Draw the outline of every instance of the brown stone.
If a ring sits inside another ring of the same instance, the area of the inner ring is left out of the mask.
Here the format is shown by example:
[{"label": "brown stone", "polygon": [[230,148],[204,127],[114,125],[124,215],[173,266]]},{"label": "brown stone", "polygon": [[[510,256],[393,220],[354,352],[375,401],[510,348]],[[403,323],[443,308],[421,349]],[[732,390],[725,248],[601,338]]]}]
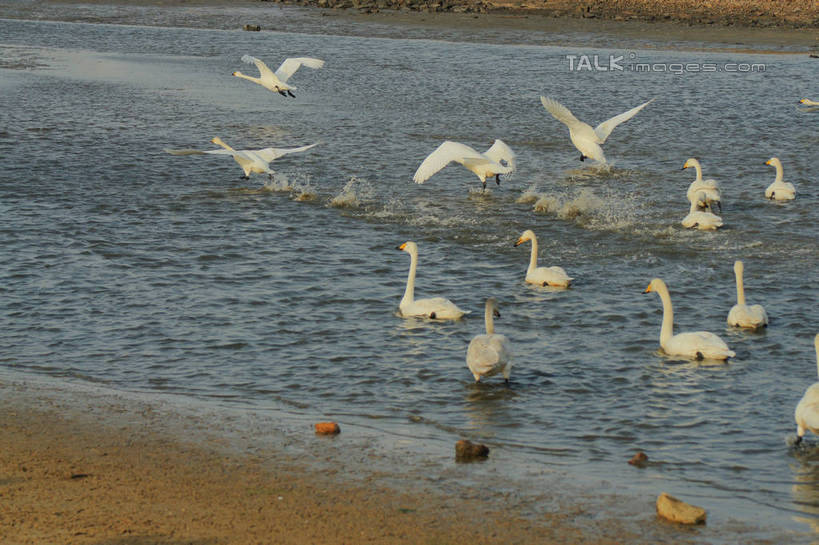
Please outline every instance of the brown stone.
[{"label": "brown stone", "polygon": [[455,444],[456,461],[469,461],[488,458],[489,448],[485,445],[477,443],[473,443],[467,440],[460,440]]},{"label": "brown stone", "polygon": [[643,451],[639,451],[630,459],[628,463],[635,466],[640,467],[644,467],[648,461],[648,457]]},{"label": "brown stone", "polygon": [[684,524],[704,524],[706,521],[706,512],[703,508],[691,505],[684,502],[665,493],[661,493],[657,500],[656,507],[658,515],[673,522]]},{"label": "brown stone", "polygon": [[335,422],[320,422],[315,424],[315,433],[319,435],[335,435],[340,433],[340,429],[339,425]]},{"label": "brown stone", "polygon": [[245,24],[243,28],[246,31],[260,31],[261,29],[260,25]]}]

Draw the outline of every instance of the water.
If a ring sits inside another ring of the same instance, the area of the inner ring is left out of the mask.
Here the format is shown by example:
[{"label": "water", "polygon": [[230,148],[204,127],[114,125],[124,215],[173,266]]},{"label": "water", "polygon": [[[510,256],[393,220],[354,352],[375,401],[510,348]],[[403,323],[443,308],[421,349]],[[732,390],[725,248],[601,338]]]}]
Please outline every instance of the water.
[{"label": "water", "polygon": [[[620,493],[644,499],[664,490],[709,508],[709,526],[699,537],[709,542],[735,542],[719,532],[720,520],[760,525],[743,538],[810,542],[819,520],[819,471],[815,438],[798,451],[788,448],[785,437],[794,433],[793,408],[816,376],[818,231],[817,115],[796,111],[795,101],[816,91],[816,62],[805,55],[638,49],[629,52],[648,63],[765,63],[764,73],[569,72],[566,55],[629,55],[614,44],[599,48],[473,43],[466,30],[450,30],[444,42],[434,30],[414,29],[413,40],[355,37],[357,25],[299,10],[242,8],[228,24],[216,8],[157,9],[92,6],[54,8],[11,2],[0,10],[0,48],[0,281],[0,365],[8,371],[134,391],[193,398],[218,408],[324,416],[413,442],[419,450],[467,436],[495,448],[493,474],[538,486],[537,471],[562,475],[566,483],[606,481]],[[482,195],[477,177],[453,164],[421,186],[410,181],[419,162],[446,138],[486,150],[499,137],[518,153],[518,171]],[[642,292],[654,276],[663,277],[672,292],[677,330],[705,329],[720,334],[738,354],[727,366],[673,360],[658,353],[661,301]],[[601,170],[580,162],[564,128],[540,107],[540,94],[554,96],[592,125],[654,97],[656,101],[614,132],[604,147],[612,168]],[[509,388],[497,379],[475,385],[463,361],[469,339],[483,330],[483,302],[488,295],[499,299],[502,317],[495,326],[514,343],[515,363]],[[278,178],[239,180],[240,168],[227,157],[167,155],[163,147],[211,149],[214,135],[237,147],[322,145],[274,163]],[[419,243],[418,297],[444,295],[472,313],[466,320],[447,324],[396,317],[410,259],[394,247],[408,239]],[[295,73],[296,99],[285,99],[229,74],[249,68],[238,60],[247,52],[269,61],[303,54],[326,59],[326,68]],[[692,172],[679,170],[689,156],[722,184],[725,228],[713,233],[682,230]],[[733,260],[744,259],[748,301],[766,306],[772,325],[760,334],[727,329],[725,319],[735,300]],[[531,287],[522,283],[530,246],[512,247],[525,228],[539,236],[541,265],[561,265],[577,280],[570,291]],[[765,160],[778,155],[798,193],[793,203],[768,203],[762,194],[775,175]],[[255,20],[295,21],[293,32],[244,33],[229,25],[251,14]],[[641,471],[624,463],[637,450],[646,450],[653,464]],[[48,22],[60,17],[131,25]]]}]

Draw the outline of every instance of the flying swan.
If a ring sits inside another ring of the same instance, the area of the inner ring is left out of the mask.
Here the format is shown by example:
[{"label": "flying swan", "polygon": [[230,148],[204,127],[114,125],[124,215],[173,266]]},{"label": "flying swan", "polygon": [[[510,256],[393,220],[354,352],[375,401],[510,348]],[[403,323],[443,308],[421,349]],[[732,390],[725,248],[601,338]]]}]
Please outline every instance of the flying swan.
[{"label": "flying swan", "polygon": [[[819,382],[816,382],[808,388],[799,402],[795,410],[795,419],[797,426],[797,436],[795,444],[799,444],[807,429],[819,436]],[[819,372],[819,334],[815,336],[814,343],[817,360],[817,369]]]},{"label": "flying swan", "polygon": [[774,157],[765,162],[764,164],[774,166],[776,170],[776,177],[774,182],[766,189],[765,194],[766,198],[773,200],[791,200],[795,199],[795,187],[791,183],[783,181],[783,168],[781,162],[778,158]]},{"label": "flying swan", "polygon": [[467,366],[478,383],[482,377],[490,377],[501,372],[506,382],[509,383],[513,356],[509,339],[504,335],[494,333],[494,324],[493,317],[500,317],[495,298],[489,297],[485,305],[485,322],[486,334],[478,335],[473,338],[468,346],[466,358]]},{"label": "flying swan", "polygon": [[561,287],[568,288],[574,278],[569,277],[564,269],[558,266],[546,267],[537,267],[538,242],[534,232],[530,230],[525,230],[515,243],[515,248],[524,242],[531,241],[531,246],[530,261],[525,278],[525,282],[543,286]]},{"label": "flying swan", "polygon": [[275,72],[272,72],[264,62],[257,58],[245,54],[241,59],[244,63],[255,64],[261,74],[259,78],[243,74],[239,71],[232,72],[232,75],[238,77],[254,82],[272,91],[277,92],[283,96],[296,97],[291,91],[297,87],[286,84],[288,80],[302,65],[314,69],[321,69],[324,65],[324,60],[306,57],[286,58]]},{"label": "flying swan", "polygon": [[601,123],[595,128],[577,119],[570,110],[555,100],[541,95],[541,101],[545,109],[554,117],[568,127],[571,141],[580,152],[580,160],[584,161],[587,157],[601,163],[607,163],[600,145],[604,143],[614,128],[620,124],[630,119],[646,106],[651,103],[654,98],[628,111],[611,118]]},{"label": "flying swan", "polygon": [[709,208],[705,192],[699,191],[695,196],[695,200],[691,202],[689,213],[681,222],[682,226],[686,228],[696,228],[700,230],[715,230],[724,225],[721,217],[701,208]]},{"label": "flying swan", "polygon": [[449,300],[441,297],[421,299],[414,299],[414,289],[418,255],[417,244],[411,241],[407,241],[396,248],[410,254],[411,262],[405,292],[399,304],[399,310],[402,317],[426,317],[431,319],[448,320],[460,319],[466,313]]},{"label": "flying swan", "polygon": [[673,311],[669,292],[665,283],[660,278],[654,278],[643,293],[655,292],[659,294],[663,307],[663,318],[660,335],[660,346],[666,354],[673,356],[680,356],[700,360],[706,359],[725,360],[736,355],[721,338],[714,334],[706,331],[686,332],[673,335]]},{"label": "flying swan", "polygon": [[755,329],[768,326],[768,317],[764,308],[760,305],[747,305],[745,298],[743,277],[744,265],[742,261],[736,260],[734,266],[737,295],[737,304],[732,307],[727,318],[727,323],[732,326]]},{"label": "flying swan", "polygon": [[228,145],[218,137],[214,137],[211,142],[220,146],[224,149],[202,151],[190,149],[163,149],[168,153],[174,155],[203,155],[207,154],[222,155],[231,155],[244,171],[243,179],[248,179],[251,173],[266,173],[272,182],[275,173],[269,167],[269,163],[285,155],[305,151],[319,144],[317,143],[296,148],[267,148],[256,150],[236,150]]},{"label": "flying swan", "polygon": [[[687,193],[688,202],[694,203],[698,200],[705,203],[709,209],[714,204],[716,204],[721,213],[721,195],[716,180],[712,179],[703,180],[702,175],[702,170],[700,162],[694,158],[689,158],[685,163],[681,169],[685,169],[693,167],[696,171],[696,178],[689,186]],[[697,194],[700,192],[704,193],[705,198],[704,201],[698,198]]]},{"label": "flying swan", "polygon": [[414,174],[413,179],[415,183],[421,184],[453,161],[459,163],[478,176],[485,191],[487,178],[495,177],[496,184],[500,185],[499,175],[513,172],[515,168],[515,153],[502,140],[496,139],[491,147],[486,152],[481,153],[462,143],[451,141],[445,141],[423,161]]}]

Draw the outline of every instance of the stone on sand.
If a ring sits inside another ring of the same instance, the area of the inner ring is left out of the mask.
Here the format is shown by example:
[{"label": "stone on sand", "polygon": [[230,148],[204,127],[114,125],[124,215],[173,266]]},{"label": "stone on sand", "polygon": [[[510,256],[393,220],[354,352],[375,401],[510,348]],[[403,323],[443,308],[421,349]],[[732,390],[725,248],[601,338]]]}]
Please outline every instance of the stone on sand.
[{"label": "stone on sand", "polygon": [[658,515],[670,521],[685,524],[704,524],[706,521],[706,511],[702,508],[688,504],[665,493],[661,493],[657,500],[656,507]]}]

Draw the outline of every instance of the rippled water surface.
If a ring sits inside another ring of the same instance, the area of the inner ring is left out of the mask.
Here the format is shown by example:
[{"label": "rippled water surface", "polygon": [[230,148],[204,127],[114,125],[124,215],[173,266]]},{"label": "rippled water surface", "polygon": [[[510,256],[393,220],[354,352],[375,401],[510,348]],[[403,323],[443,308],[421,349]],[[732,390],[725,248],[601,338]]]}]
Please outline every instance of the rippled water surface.
[{"label": "rippled water surface", "polygon": [[[200,28],[153,26],[157,12],[128,13],[131,26],[0,19],[0,365],[12,370],[103,383],[113,388],[178,394],[254,410],[280,407],[436,441],[467,437],[487,442],[502,455],[581,478],[605,479],[623,493],[654,494],[659,487],[715,510],[716,521],[734,518],[764,526],[752,539],[787,533],[794,542],[809,542],[819,521],[819,441],[794,451],[785,442],[794,431],[793,408],[818,373],[812,338],[818,330],[819,114],[796,111],[796,100],[817,92],[816,60],[803,55],[746,55],[715,52],[631,51],[643,63],[764,63],[764,72],[570,72],[566,55],[625,55],[614,43],[598,49],[465,43],[454,30],[443,42],[431,31],[412,40],[344,36],[343,20],[322,32],[322,18],[314,16],[308,33],[249,32],[220,28],[220,15],[188,8]],[[447,138],[486,150],[496,137],[504,140],[518,155],[518,171],[481,194],[477,177],[456,164],[419,186],[411,178],[422,159]],[[738,355],[727,365],[672,360],[659,353],[660,300],[642,293],[652,277],[663,277],[672,292],[677,330],[705,329],[720,334]],[[554,96],[592,125],[654,97],[638,116],[616,129],[605,146],[609,170],[581,163],[565,129],[540,106],[539,94]],[[475,385],[463,361],[469,339],[483,330],[483,302],[488,295],[499,299],[502,316],[495,326],[514,343],[515,363],[509,387],[497,378]],[[689,208],[684,194],[694,174],[680,169],[687,157],[698,157],[724,190],[724,228],[716,232],[685,231],[679,224]],[[211,149],[216,135],[237,148],[286,147],[322,142],[315,149],[275,161],[276,181],[257,175],[246,181],[228,156],[168,156],[163,147]],[[325,68],[295,73],[296,99],[287,99],[231,75],[247,52],[276,64],[284,56],[314,56],[327,60]],[[444,295],[472,313],[466,320],[445,323],[397,317],[410,259],[395,247],[408,239],[419,244],[417,296]],[[724,321],[735,300],[733,260],[743,259],[748,302],[765,305],[772,324],[761,334],[730,330]],[[530,246],[512,247],[525,228],[539,236],[541,265],[562,265],[576,280],[570,291],[531,287],[523,282]],[[799,195],[792,203],[767,202],[762,194],[775,175],[765,160],[778,155]],[[641,471],[624,463],[635,450],[646,450],[652,463]],[[85,6],[84,18],[111,19],[105,6]],[[286,24],[288,11],[274,9],[267,15]],[[18,3],[0,12],[18,18]],[[504,470],[521,477],[513,462]]]}]

